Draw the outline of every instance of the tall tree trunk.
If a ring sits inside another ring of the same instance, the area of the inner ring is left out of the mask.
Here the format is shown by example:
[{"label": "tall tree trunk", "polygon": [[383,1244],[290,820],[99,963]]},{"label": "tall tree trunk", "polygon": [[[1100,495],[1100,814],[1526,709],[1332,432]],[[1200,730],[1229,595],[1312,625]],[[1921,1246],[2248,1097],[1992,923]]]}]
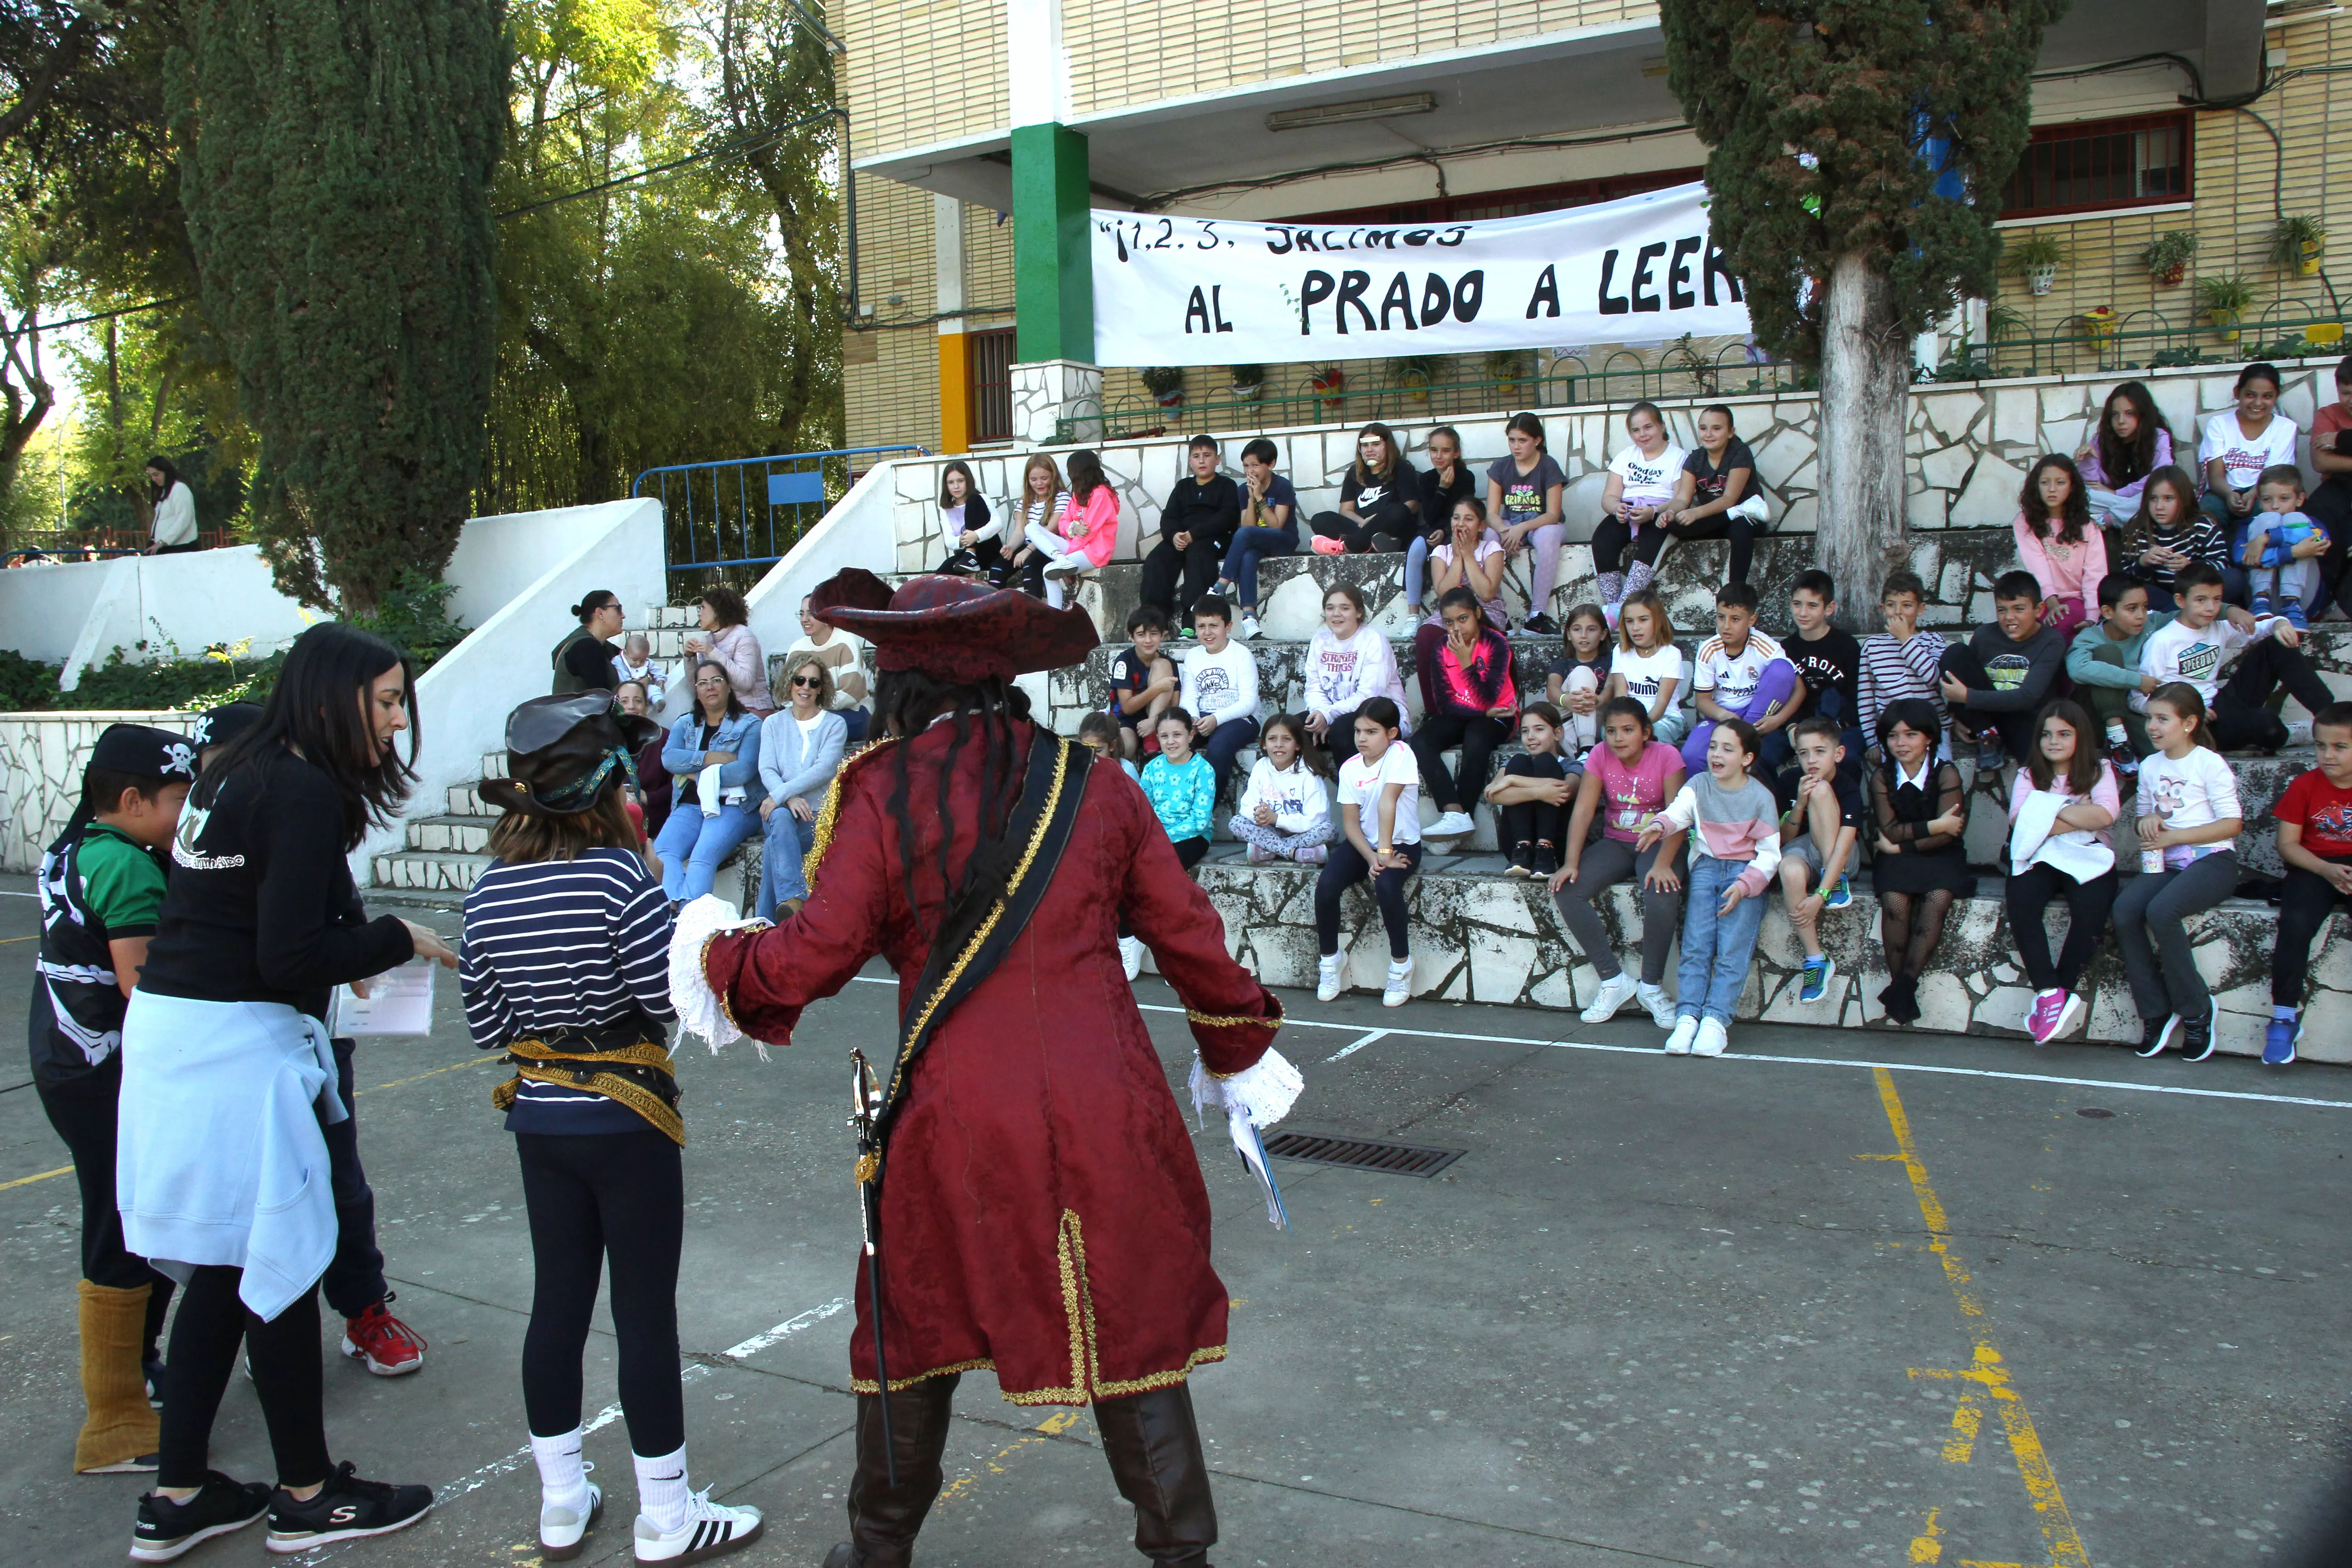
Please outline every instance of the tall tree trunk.
[{"label": "tall tree trunk", "polygon": [[1820,407],[1819,509],[1816,563],[1837,582],[1841,622],[1856,633],[1877,628],[1875,608],[1885,576],[1904,564],[1908,552],[1904,447],[1913,361],[1911,341],[1897,321],[1891,283],[1863,254],[1848,254],[1836,260],[1828,281],[1823,321]]}]

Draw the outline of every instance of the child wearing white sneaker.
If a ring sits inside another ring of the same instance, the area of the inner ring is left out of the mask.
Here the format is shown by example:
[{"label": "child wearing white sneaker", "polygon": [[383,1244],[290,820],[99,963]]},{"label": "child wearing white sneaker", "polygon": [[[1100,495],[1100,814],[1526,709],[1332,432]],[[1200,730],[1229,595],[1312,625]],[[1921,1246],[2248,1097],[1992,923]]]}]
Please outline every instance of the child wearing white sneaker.
[{"label": "child wearing white sneaker", "polygon": [[1862,816],[1860,792],[1843,767],[1845,748],[1838,721],[1829,717],[1817,716],[1798,721],[1793,732],[1794,753],[1800,771],[1792,805],[1782,819],[1780,877],[1789,916],[1804,949],[1798,1001],[1806,1005],[1823,1001],[1836,969],[1819,941],[1818,920],[1824,909],[1845,909],[1853,900],[1845,872],[1853,860]]},{"label": "child wearing white sneaker", "polygon": [[1318,1000],[1335,1000],[1344,987],[1347,960],[1339,946],[1340,900],[1346,888],[1370,876],[1390,943],[1391,956],[1382,998],[1384,1005],[1398,1006],[1409,999],[1412,970],[1403,886],[1421,862],[1420,775],[1412,752],[1398,741],[1401,715],[1391,699],[1370,698],[1357,710],[1355,721],[1358,752],[1340,768],[1338,804],[1344,837],[1332,844],[1316,888],[1315,903],[1319,957]]},{"label": "child wearing white sneaker", "polygon": [[1599,739],[1599,711],[1612,671],[1612,635],[1602,606],[1586,602],[1570,609],[1564,626],[1562,656],[1547,666],[1545,700],[1561,711],[1568,723],[1560,750],[1571,761],[1581,757]]},{"label": "child wearing white sneaker", "polygon": [[[2073,700],[2061,700],[2045,705],[2038,718],[2034,752],[2017,772],[2011,796],[2011,869],[2003,890],[2011,931],[2034,997],[2025,1024],[2038,1046],[2063,1035],[2083,1013],[2080,982],[2106,929],[2119,886],[2113,849],[2113,826],[2121,810],[2115,770],[2098,753],[2091,715]],[[2063,896],[2069,910],[2069,929],[2056,961],[2052,960],[2042,915],[2051,901]]]},{"label": "child wearing white sneaker", "polygon": [[[1601,713],[1602,742],[1588,753],[1566,836],[1562,868],[1549,879],[1556,907],[1576,946],[1600,976],[1599,991],[1580,1016],[1588,1023],[1605,1022],[1636,994],[1660,1028],[1674,1028],[1675,1005],[1661,985],[1681,914],[1685,834],[1674,831],[1648,849],[1635,850],[1641,833],[1682,789],[1685,771],[1675,747],[1654,739],[1648,706],[1638,697],[1618,696],[1605,704]],[[1643,904],[1643,973],[1638,986],[1609,943],[1606,927],[1593,905],[1600,893],[1629,878],[1637,879]],[[1586,838],[1597,819],[1602,835],[1588,847]]]},{"label": "child wearing white sneaker", "polygon": [[1303,723],[1289,714],[1277,714],[1265,722],[1260,737],[1261,757],[1255,762],[1228,826],[1234,837],[1247,845],[1250,863],[1262,865],[1281,858],[1303,864],[1324,864],[1334,832],[1322,776],[1329,765],[1321,752],[1309,744]]},{"label": "child wearing white sneaker", "polygon": [[1727,1046],[1727,1026],[1746,980],[1761,921],[1764,897],[1780,859],[1778,805],[1769,787],[1749,775],[1761,755],[1757,730],[1743,718],[1717,719],[1706,745],[1707,773],[1688,782],[1636,840],[1636,850],[1650,848],[1675,830],[1695,831],[1678,981],[1677,1021],[1664,1047],[1668,1054],[1721,1055]]}]

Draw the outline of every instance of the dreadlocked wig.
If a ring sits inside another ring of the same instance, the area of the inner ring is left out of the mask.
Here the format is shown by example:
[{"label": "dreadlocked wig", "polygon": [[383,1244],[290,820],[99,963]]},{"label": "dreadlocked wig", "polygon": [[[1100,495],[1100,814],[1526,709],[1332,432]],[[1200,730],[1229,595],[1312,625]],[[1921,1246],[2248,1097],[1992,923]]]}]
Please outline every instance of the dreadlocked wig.
[{"label": "dreadlocked wig", "polygon": [[[1017,753],[1013,724],[1029,720],[1028,695],[1004,679],[992,676],[968,683],[949,682],[917,668],[881,671],[876,685],[876,711],[887,732],[904,741],[920,735],[941,718],[951,730],[950,742],[940,766],[934,818],[943,825],[938,849],[940,879],[951,901],[965,890],[950,881],[950,786],[967,745],[976,742],[984,748],[979,843],[966,865],[965,882],[969,883],[986,847],[1002,838],[1021,793],[1024,755]],[[893,747],[894,784],[887,808],[900,823],[913,823],[907,746]],[[909,906],[915,905],[915,833],[899,833],[900,857]],[[937,912],[917,910],[926,926],[936,925]]]}]

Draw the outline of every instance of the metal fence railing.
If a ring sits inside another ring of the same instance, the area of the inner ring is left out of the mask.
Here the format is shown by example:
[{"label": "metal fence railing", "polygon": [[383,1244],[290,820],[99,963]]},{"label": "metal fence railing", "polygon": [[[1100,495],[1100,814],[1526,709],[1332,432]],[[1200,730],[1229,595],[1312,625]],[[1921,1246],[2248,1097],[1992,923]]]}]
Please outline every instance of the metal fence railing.
[{"label": "metal fence railing", "polygon": [[927,449],[910,443],[667,466],[644,470],[632,484],[631,497],[653,494],[663,505],[668,572],[718,577],[738,569],[763,567],[780,560],[853,483],[858,472],[852,459],[905,453],[928,456]]},{"label": "metal fence railing", "polygon": [[[0,561],[7,563],[48,562],[73,563],[144,553],[149,546],[149,533],[138,528],[95,528],[23,532],[5,551],[0,551]],[[195,542],[203,550],[237,547],[247,542],[229,529],[201,529]]]}]

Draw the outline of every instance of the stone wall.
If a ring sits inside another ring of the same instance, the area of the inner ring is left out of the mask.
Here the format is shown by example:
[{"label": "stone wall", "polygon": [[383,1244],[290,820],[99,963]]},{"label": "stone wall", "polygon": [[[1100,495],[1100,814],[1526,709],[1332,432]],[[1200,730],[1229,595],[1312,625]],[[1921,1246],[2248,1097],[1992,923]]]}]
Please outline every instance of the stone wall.
[{"label": "stone wall", "polygon": [[[2093,373],[1916,387],[1908,426],[1909,523],[1916,530],[2007,527],[2031,461],[2045,450],[2071,454],[2084,445],[2105,395],[2126,374]],[[1691,446],[1696,409],[1717,400],[1734,408],[1738,431],[1756,451],[1759,473],[1780,532],[1811,532],[1817,519],[1818,399],[1811,395],[1697,396],[1662,400],[1674,439]],[[1587,540],[1596,521],[1608,458],[1626,445],[1621,405],[1543,409],[1550,450],[1570,477],[1565,515],[1571,541]],[[1120,536],[1114,562],[1133,562],[1156,540],[1161,501],[1184,472],[1187,434],[1101,447],[1104,468],[1122,495]],[[1262,433],[1274,441],[1307,514],[1336,508],[1339,485],[1354,455],[1356,424],[1262,431],[1213,431],[1224,444],[1225,470],[1238,476],[1241,441]],[[898,462],[894,522],[900,571],[926,571],[943,556],[936,509],[942,458]],[[2192,453],[2202,418],[2233,405],[2234,368],[2205,367],[2132,373],[2149,385],[2182,447]],[[1465,461],[1481,467],[1506,453],[1502,412],[1484,417],[1402,422],[1394,426],[1417,465],[1433,425],[1450,422],[1462,435]],[[2333,401],[2333,357],[2284,363],[2281,410],[2306,431],[2316,408]],[[1025,452],[1016,450],[966,458],[992,509],[1017,491]]]},{"label": "stone wall", "polygon": [[188,715],[150,711],[81,711],[64,713],[0,713],[0,871],[28,874],[37,869],[41,854],[62,828],[79,799],[81,775],[100,732],[111,723],[129,722],[175,728],[188,722]]}]

